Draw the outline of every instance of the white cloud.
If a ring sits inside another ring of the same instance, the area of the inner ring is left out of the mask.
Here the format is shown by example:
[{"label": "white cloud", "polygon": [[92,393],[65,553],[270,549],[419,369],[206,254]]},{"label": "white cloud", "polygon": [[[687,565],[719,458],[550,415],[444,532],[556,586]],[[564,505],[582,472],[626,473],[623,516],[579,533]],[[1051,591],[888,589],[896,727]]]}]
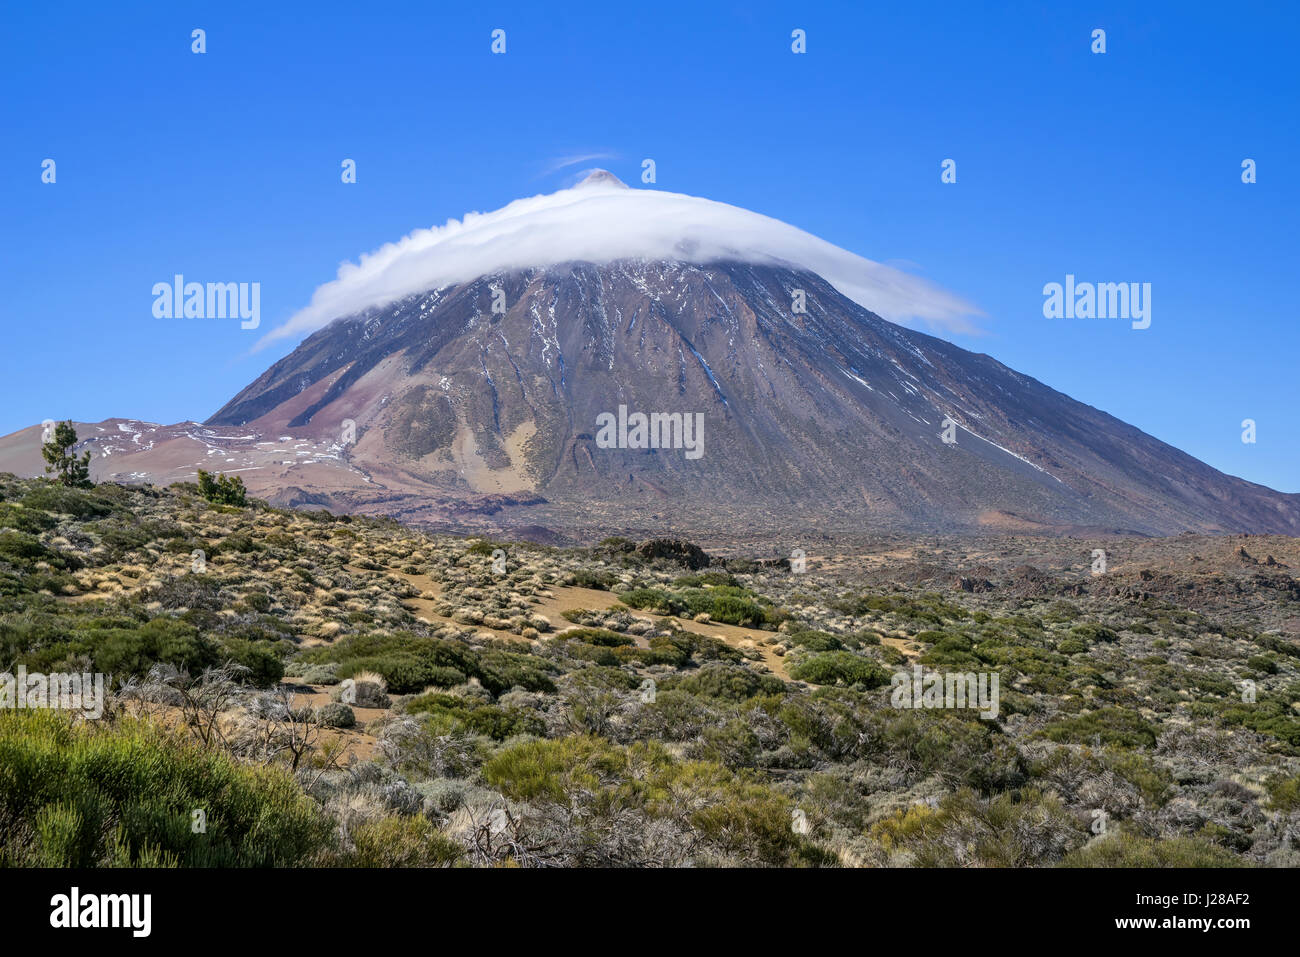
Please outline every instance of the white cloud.
[{"label": "white cloud", "polygon": [[557,158],[547,165],[542,175],[550,175],[564,169],[578,164],[619,158],[617,154],[610,152],[592,152],[587,154],[574,155]]},{"label": "white cloud", "polygon": [[572,262],[602,263],[622,259],[675,260],[703,263],[726,260],[793,265],[817,273],[854,301],[894,322],[920,322],[952,332],[976,332],[967,319],[983,313],[964,300],[923,279],[853,254],[779,220],[733,206],[683,194],[629,188],[607,173],[556,193],[517,200],[492,213],[469,213],[461,220],[414,232],[340,267],[337,278],[317,288],[309,304],[258,342],[255,350],[279,339],[304,335],[340,318],[420,292],[493,273]]}]

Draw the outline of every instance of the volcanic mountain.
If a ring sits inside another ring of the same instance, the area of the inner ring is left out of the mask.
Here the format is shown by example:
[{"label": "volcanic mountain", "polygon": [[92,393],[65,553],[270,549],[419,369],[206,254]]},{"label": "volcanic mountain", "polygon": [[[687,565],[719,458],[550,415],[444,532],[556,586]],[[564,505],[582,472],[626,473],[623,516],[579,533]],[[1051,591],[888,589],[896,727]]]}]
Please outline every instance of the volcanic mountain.
[{"label": "volcanic mountain", "polygon": [[[842,536],[870,530],[953,531],[983,528],[1060,533],[1222,531],[1300,534],[1300,499],[1223,474],[1164,443],[982,355],[888,321],[867,307],[875,281],[889,302],[887,276],[853,286],[794,261],[727,248],[706,235],[652,258],[609,251],[599,259],[565,259],[562,246],[538,266],[510,263],[477,275],[438,274],[428,286],[395,261],[370,265],[401,274],[403,288],[320,327],[202,424],[159,427],[119,420],[81,428],[97,454],[95,475],[161,481],[191,478],[196,466],[239,473],[254,493],[283,504],[386,513],[431,526],[541,527],[577,533],[600,530],[752,531],[795,540],[806,534]],[[700,424],[698,455],[674,440],[677,422]],[[636,414],[655,415],[657,448],[636,440]],[[611,199],[628,190],[606,173],[585,187]],[[0,468],[37,472],[7,464],[25,431],[0,442]],[[625,422],[628,442],[612,442],[611,421]],[[845,264],[822,258],[833,275]]]}]

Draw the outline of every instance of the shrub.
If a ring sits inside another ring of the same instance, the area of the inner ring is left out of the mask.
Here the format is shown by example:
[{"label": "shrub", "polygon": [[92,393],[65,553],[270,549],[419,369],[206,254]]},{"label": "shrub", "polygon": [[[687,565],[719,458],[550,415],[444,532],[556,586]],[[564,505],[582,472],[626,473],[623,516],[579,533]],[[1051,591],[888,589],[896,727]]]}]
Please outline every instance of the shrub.
[{"label": "shrub", "polygon": [[843,642],[837,637],[828,633],[810,629],[805,629],[790,632],[787,636],[791,643],[810,652],[826,652],[844,649]]},{"label": "shrub", "polygon": [[198,469],[198,493],[206,500],[215,504],[242,507],[246,505],[246,491],[242,478],[218,473],[215,477],[207,471]]},{"label": "shrub", "polygon": [[0,562],[6,563],[21,571],[33,570],[38,562],[44,562],[58,568],[76,567],[76,563],[70,561],[61,553],[46,546],[35,536],[19,531],[0,531]]},{"label": "shrub", "polygon": [[1283,777],[1279,776],[1269,780],[1266,785],[1269,794],[1271,807],[1288,814],[1300,808],[1300,777]]},{"label": "shrub", "polygon": [[1121,708],[1110,707],[1098,709],[1087,714],[1055,720],[1047,725],[1037,734],[1059,743],[1094,744],[1113,745],[1125,748],[1154,747],[1156,740],[1156,729],[1135,712]]},{"label": "shrub", "polygon": [[606,571],[581,569],[573,572],[574,586],[597,590],[608,590],[619,581],[618,575]]},{"label": "shrub", "polygon": [[425,816],[392,816],[362,823],[354,828],[351,834],[353,850],[341,856],[341,866],[370,868],[391,867],[444,867],[455,863],[462,855],[462,849],[457,843],[443,834]]},{"label": "shrub", "polygon": [[824,685],[860,685],[866,688],[875,688],[890,682],[890,674],[871,660],[846,651],[837,651],[812,656],[797,663],[789,669],[790,676],[797,680]]},{"label": "shrub", "polygon": [[270,608],[272,604],[272,598],[264,592],[254,591],[243,596],[243,601],[252,609],[260,613],[266,613]]},{"label": "shrub", "polygon": [[1276,661],[1270,657],[1265,655],[1256,655],[1248,658],[1247,663],[1248,667],[1257,673],[1273,675],[1279,673],[1279,667]]},{"label": "shrub", "polygon": [[130,627],[111,625],[107,627],[92,626],[80,633],[72,643],[73,649],[91,656],[96,671],[119,675],[145,675],[155,663],[166,663],[193,674],[218,663],[219,647],[215,642],[203,636],[190,624],[168,617],[161,617]]},{"label": "shrub", "polygon": [[1107,643],[1116,641],[1118,637],[1116,633],[1110,629],[1094,623],[1085,623],[1073,627],[1070,631],[1071,636],[1086,643],[1092,643],[1103,642]]},{"label": "shrub", "polygon": [[505,708],[476,699],[441,693],[428,693],[406,702],[405,713],[427,715],[430,730],[437,734],[447,734],[459,729],[471,731],[501,741],[520,735],[544,736],[546,731],[545,723],[536,713],[519,708]]},{"label": "shrub", "polygon": [[659,614],[668,615],[677,615],[685,613],[688,609],[687,604],[678,597],[658,588],[639,588],[630,590],[619,596],[621,601],[629,607],[640,609],[647,609]]},{"label": "shrub", "polygon": [[284,668],[283,661],[270,642],[264,640],[254,641],[232,637],[224,637],[220,641],[219,657],[224,660],[232,661],[249,669],[248,678],[255,686],[265,688],[276,684],[284,677]]},{"label": "shrub", "polygon": [[0,507],[0,528],[7,528],[27,533],[34,534],[53,528],[57,523],[52,517],[42,511],[24,507],[10,503],[2,503]]},{"label": "shrub", "polygon": [[[126,866],[294,866],[317,862],[328,848],[332,825],[282,768],[243,766],[224,753],[190,744],[181,732],[133,719],[75,724],[57,711],[0,711],[0,865],[63,867]],[[206,811],[206,831],[195,834],[191,825],[194,808]]]},{"label": "shrub", "polygon": [[114,510],[115,506],[113,502],[105,497],[102,489],[84,490],[43,483],[33,488],[24,495],[21,502],[24,507],[53,513],[70,515],[78,519],[96,518],[108,515]]},{"label": "shrub", "polygon": [[636,643],[632,637],[602,628],[577,628],[568,630],[557,637],[566,640],[571,640],[610,648],[631,645]]},{"label": "shrub", "polygon": [[1242,867],[1244,862],[1238,856],[1204,838],[1183,836],[1161,839],[1132,835],[1121,830],[1113,830],[1105,836],[1095,839],[1066,856],[1061,862],[1066,867],[1147,869],[1154,868],[1227,867]]},{"label": "shrub", "polygon": [[720,663],[711,663],[703,666],[696,672],[678,680],[669,686],[679,690],[705,697],[737,701],[742,701],[760,694],[781,694],[785,689],[784,683],[778,678],[768,675],[762,675],[746,667]]},{"label": "shrub", "polygon": [[316,709],[315,716],[318,723],[324,727],[335,728],[349,728],[354,727],[356,723],[355,714],[352,708],[340,702],[330,702]]},{"label": "shrub", "polygon": [[438,683],[436,666],[429,661],[410,654],[389,655],[349,659],[339,666],[336,672],[338,679],[352,678],[364,672],[373,672],[382,676],[390,689],[396,694],[407,694],[419,692],[429,685]]},{"label": "shrub", "polygon": [[870,833],[887,852],[905,851],[917,867],[1026,867],[1059,861],[1070,847],[1083,840],[1083,829],[1055,797],[1032,790],[1010,792],[983,799],[969,789],[945,796],[936,808],[921,805],[898,811],[874,825]]}]

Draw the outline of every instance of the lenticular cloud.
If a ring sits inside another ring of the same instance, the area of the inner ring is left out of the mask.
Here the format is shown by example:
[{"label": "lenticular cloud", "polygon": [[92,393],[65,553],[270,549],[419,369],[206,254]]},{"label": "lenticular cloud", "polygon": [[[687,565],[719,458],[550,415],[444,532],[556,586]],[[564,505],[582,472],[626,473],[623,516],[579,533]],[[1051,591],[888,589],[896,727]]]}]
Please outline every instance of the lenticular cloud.
[{"label": "lenticular cloud", "polygon": [[258,348],[276,340],[306,334],[332,321],[424,291],[494,273],[573,262],[605,263],[621,259],[676,260],[701,264],[727,260],[789,265],[814,271],[859,304],[894,322],[918,321],[954,332],[974,331],[965,318],[980,312],[963,300],[922,279],[856,255],[773,218],[719,202],[677,193],[629,188],[611,174],[597,170],[575,188],[515,201],[492,213],[471,213],[440,227],[421,229],[341,267],[336,279],[317,288],[309,304],[258,343]]}]

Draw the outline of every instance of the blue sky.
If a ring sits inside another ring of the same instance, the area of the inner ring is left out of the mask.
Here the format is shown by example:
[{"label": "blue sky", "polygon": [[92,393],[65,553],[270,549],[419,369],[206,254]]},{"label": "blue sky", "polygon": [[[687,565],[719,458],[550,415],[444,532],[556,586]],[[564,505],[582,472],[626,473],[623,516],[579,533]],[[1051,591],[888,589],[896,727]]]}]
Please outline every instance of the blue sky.
[{"label": "blue sky", "polygon": [[[8,5],[0,32],[0,284],[4,329],[0,435],[48,418],[205,419],[294,343],[249,353],[255,339],[299,310],[344,261],[421,228],[570,184],[579,170],[599,164],[637,185],[643,157],[656,159],[659,188],[717,199],[779,218],[871,259],[903,265],[980,306],[982,335],[946,336],[1117,416],[1225,471],[1290,492],[1300,491],[1300,429],[1294,412],[1300,339],[1296,311],[1300,79],[1294,66],[1300,16],[1292,4],[981,4],[821,5],[805,3],[487,4],[303,4],[221,4]],[[235,321],[154,319],[152,286],[178,272],[196,280],[261,282],[261,329],[247,332]],[[1151,282],[1152,327],[1137,332],[1121,319],[1045,320],[1042,287],[1070,273],[1082,280]],[[492,29],[507,30],[507,54],[490,54]],[[957,184],[940,183],[940,162],[957,160]],[[358,183],[340,183],[342,159],[357,161]],[[1241,183],[1242,159],[1258,162],[1258,183]],[[807,31],[807,54],[790,52],[792,29]],[[1092,29],[1106,29],[1107,53],[1090,52]],[[191,53],[193,28],[207,30],[207,53]],[[1257,444],[1241,442],[1242,419],[1257,421]],[[57,183],[41,183],[43,159],[57,161]],[[595,154],[606,157],[555,170],[560,159]]]}]

